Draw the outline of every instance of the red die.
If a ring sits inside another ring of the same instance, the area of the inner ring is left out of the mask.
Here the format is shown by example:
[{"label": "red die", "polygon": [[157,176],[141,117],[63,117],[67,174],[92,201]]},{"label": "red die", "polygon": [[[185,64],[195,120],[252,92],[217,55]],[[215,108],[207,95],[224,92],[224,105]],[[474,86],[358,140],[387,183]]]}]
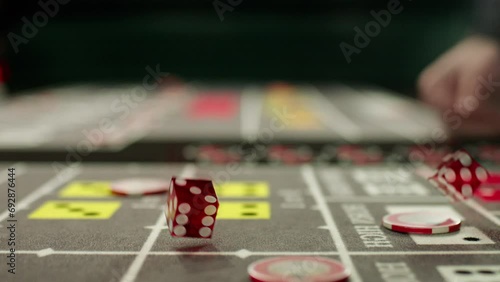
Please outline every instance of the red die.
[{"label": "red die", "polygon": [[444,194],[449,196],[454,200],[463,200],[472,197],[477,188],[485,181],[488,179],[488,172],[464,150],[460,150],[444,157],[442,162],[438,167],[437,173],[428,180],[442,191]]},{"label": "red die", "polygon": [[171,181],[167,203],[167,207],[166,214],[167,222],[171,235],[175,237],[188,237],[211,238],[213,231],[216,215],[218,210],[219,204],[212,181],[208,180],[192,179],[176,179],[174,176]]}]

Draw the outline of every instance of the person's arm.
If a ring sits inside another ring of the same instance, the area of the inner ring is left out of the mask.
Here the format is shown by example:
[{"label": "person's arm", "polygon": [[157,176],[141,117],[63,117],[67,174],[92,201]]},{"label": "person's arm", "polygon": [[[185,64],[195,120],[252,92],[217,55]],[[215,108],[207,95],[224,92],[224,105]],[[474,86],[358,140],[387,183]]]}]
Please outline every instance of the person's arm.
[{"label": "person's arm", "polygon": [[418,82],[419,94],[423,100],[440,111],[443,119],[447,124],[451,135],[500,135],[500,88],[500,0],[476,0],[476,19],[472,27],[473,33],[441,56],[434,62],[422,71]]}]

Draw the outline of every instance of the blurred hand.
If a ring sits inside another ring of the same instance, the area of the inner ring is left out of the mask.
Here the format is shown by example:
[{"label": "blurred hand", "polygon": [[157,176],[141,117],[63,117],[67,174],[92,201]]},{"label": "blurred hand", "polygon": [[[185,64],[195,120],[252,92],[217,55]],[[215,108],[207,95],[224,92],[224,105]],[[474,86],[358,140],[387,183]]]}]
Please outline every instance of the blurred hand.
[{"label": "blurred hand", "polygon": [[462,41],[425,69],[421,74],[418,81],[419,94],[424,101],[441,112],[443,120],[448,126],[449,132],[452,137],[473,136],[487,136],[500,135],[500,43],[490,38],[475,36],[471,36]]}]

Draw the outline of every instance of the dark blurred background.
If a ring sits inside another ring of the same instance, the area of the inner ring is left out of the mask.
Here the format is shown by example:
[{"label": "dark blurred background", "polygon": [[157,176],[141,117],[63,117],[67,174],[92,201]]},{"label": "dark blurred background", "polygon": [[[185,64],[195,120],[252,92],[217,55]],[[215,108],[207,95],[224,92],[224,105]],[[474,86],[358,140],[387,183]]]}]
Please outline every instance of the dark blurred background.
[{"label": "dark blurred background", "polygon": [[303,82],[325,82],[334,81],[372,83],[402,92],[411,93],[418,73],[441,53],[467,34],[472,16],[471,1],[401,0],[404,9],[399,15],[393,15],[391,23],[358,54],[352,55],[352,62],[348,64],[338,45],[344,41],[353,45],[354,26],[362,28],[373,19],[370,10],[387,9],[388,0],[288,1],[266,1],[244,0],[231,11],[226,11],[222,22],[211,0],[168,1],[164,0],[64,0],[69,2],[59,6],[59,12],[47,22],[27,44],[20,44],[17,55],[6,37],[10,31],[22,36],[23,16],[33,23],[33,14],[42,10],[38,1],[0,0],[3,41],[0,51],[10,66],[9,87],[14,91],[38,86],[79,82],[140,82],[146,73],[145,67],[160,64],[162,71],[173,73],[188,80],[253,81],[285,80]]}]

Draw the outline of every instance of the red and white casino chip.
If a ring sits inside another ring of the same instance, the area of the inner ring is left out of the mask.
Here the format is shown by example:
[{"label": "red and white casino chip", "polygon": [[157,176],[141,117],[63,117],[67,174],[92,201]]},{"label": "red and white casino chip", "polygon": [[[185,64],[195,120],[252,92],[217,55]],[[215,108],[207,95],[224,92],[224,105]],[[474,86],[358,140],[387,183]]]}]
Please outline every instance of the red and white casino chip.
[{"label": "red and white casino chip", "polygon": [[285,257],[276,257],[259,260],[249,265],[248,272],[252,282],[258,282],[342,282],[346,281],[350,275],[350,271],[342,264],[335,260],[323,257],[299,256],[287,256]]},{"label": "red and white casino chip", "polygon": [[126,196],[139,196],[144,195],[159,194],[167,192],[170,186],[170,182],[165,180],[144,178],[130,178],[111,182],[111,190],[113,194],[121,195]]},{"label": "red and white casino chip", "polygon": [[461,219],[453,215],[440,212],[419,211],[417,212],[411,212],[397,213],[386,215],[382,221],[382,225],[388,229],[399,232],[406,233],[429,234],[438,234],[455,232],[461,229]]}]

